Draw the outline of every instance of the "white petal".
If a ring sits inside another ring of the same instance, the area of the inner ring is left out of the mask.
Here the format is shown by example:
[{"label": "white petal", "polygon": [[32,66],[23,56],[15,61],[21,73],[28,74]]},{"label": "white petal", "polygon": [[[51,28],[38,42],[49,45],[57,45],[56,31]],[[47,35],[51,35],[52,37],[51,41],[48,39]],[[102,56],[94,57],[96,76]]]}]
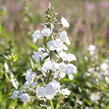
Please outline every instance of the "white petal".
[{"label": "white petal", "polygon": [[46,37],[49,37],[51,35],[52,31],[48,28],[44,28],[42,31],[42,35]]},{"label": "white petal", "polygon": [[69,24],[67,20],[63,17],[61,18],[61,22],[63,26],[64,27],[68,28],[69,26]]},{"label": "white petal", "polygon": [[38,87],[36,90],[36,96],[39,98],[44,98],[46,93],[46,91],[44,87]]},{"label": "white petal", "polygon": [[19,96],[19,97],[22,102],[29,102],[30,100],[30,98],[28,94],[26,93],[24,93]]},{"label": "white petal", "polygon": [[40,30],[35,30],[37,31],[34,31],[33,35],[32,33],[33,40],[32,40],[34,44],[38,39],[42,39],[43,38],[41,34]]},{"label": "white petal", "polygon": [[59,33],[59,35],[60,37],[58,38],[67,44],[70,45],[70,41],[67,35],[66,31],[63,31]]}]

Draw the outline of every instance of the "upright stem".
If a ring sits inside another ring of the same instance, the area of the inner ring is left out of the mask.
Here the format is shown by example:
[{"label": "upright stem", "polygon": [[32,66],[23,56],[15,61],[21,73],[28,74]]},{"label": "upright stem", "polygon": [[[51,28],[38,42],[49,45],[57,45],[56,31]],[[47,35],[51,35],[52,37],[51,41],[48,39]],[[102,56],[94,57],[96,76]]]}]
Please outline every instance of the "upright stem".
[{"label": "upright stem", "polygon": [[59,109],[60,105],[62,101],[62,96],[60,96],[59,101],[56,106],[56,109]]},{"label": "upright stem", "polygon": [[55,109],[54,106],[53,102],[54,101],[50,100],[50,104],[52,109]]}]

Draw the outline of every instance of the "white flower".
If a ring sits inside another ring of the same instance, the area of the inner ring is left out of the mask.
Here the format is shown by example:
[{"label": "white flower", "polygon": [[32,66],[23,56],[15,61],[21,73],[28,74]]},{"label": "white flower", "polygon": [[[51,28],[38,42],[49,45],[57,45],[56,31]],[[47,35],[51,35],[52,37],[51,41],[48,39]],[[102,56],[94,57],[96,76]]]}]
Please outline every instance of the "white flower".
[{"label": "white flower", "polygon": [[35,87],[37,85],[32,81],[33,82],[27,81],[24,83],[24,88],[26,88],[27,90],[27,88],[31,90],[31,87]]},{"label": "white flower", "polygon": [[34,50],[34,55],[32,56],[35,60],[36,62],[40,62],[40,56],[41,52],[35,52]]},{"label": "white flower", "polygon": [[48,28],[44,28],[42,31],[42,35],[46,37],[49,37],[51,35],[52,31]]},{"label": "white flower", "polygon": [[47,43],[48,48],[52,51],[55,51],[56,49],[57,52],[63,50],[68,50],[68,48],[64,45],[62,41],[58,39],[54,40],[52,40]]},{"label": "white flower", "polygon": [[72,54],[68,53],[68,54],[62,51],[59,53],[60,58],[64,59],[62,60],[64,61],[68,61],[68,62],[72,61],[76,61],[77,60],[74,54]]},{"label": "white flower", "polygon": [[94,45],[90,45],[88,48],[88,50],[91,56],[95,55],[96,51],[96,46]]},{"label": "white flower", "polygon": [[55,72],[54,77],[55,78],[60,78],[60,79],[65,77],[66,73],[66,64],[63,62],[59,64],[59,67],[57,72]]},{"label": "white flower", "polygon": [[69,24],[67,20],[63,17],[61,18],[61,22],[63,26],[64,27],[68,28],[69,26]]},{"label": "white flower", "polygon": [[96,46],[94,45],[90,45],[88,49],[90,51],[95,51],[96,50]]},{"label": "white flower", "polygon": [[106,84],[107,82],[109,85],[109,77],[105,77]]},{"label": "white flower", "polygon": [[45,88],[46,88],[46,93],[45,97],[48,99],[52,99],[57,93],[58,92],[59,92],[61,87],[59,83],[57,81],[53,80],[53,81],[48,84],[47,84]]},{"label": "white flower", "polygon": [[98,92],[94,93],[92,93],[90,97],[90,100],[93,102],[97,102],[100,98],[100,93]]},{"label": "white flower", "polygon": [[69,80],[73,80],[74,78],[74,76],[72,74],[68,74],[68,76]]},{"label": "white flower", "polygon": [[59,67],[58,63],[53,62],[55,61],[50,60],[46,60],[44,64],[43,63],[42,71],[46,72],[46,71],[50,70],[55,72],[58,68]]},{"label": "white flower", "polygon": [[66,64],[63,62],[59,64],[59,66],[58,71],[55,72],[54,77],[55,78],[60,78],[60,79],[65,77],[66,73],[71,81],[73,78],[72,74],[77,72],[77,67],[75,65],[71,64]]},{"label": "white flower", "polygon": [[84,108],[87,109],[92,109],[94,108],[86,107]]},{"label": "white flower", "polygon": [[66,31],[63,31],[59,33],[59,35],[60,37],[58,38],[67,44],[70,45],[70,42],[68,37]]},{"label": "white flower", "polygon": [[41,33],[40,30],[38,30],[34,31],[34,33],[32,35],[33,39],[33,43],[35,43],[38,39],[42,39],[43,38]]},{"label": "white flower", "polygon": [[62,89],[61,92],[63,96],[67,96],[70,95],[70,91],[66,88],[64,89]]},{"label": "white flower", "polygon": [[36,62],[40,62],[41,61],[46,57],[49,55],[47,54],[49,53],[45,52],[44,48],[39,48],[38,52],[34,52],[33,58],[34,58]]},{"label": "white flower", "polygon": [[67,66],[66,71],[67,69],[66,73],[68,74],[72,74],[77,72],[77,67],[75,65],[71,64],[67,64]]},{"label": "white flower", "polygon": [[19,96],[19,97],[22,102],[29,102],[30,100],[30,98],[28,94],[26,93],[24,93]]},{"label": "white flower", "polygon": [[38,87],[36,90],[36,96],[39,98],[44,98],[45,97],[47,99],[52,99],[57,93],[57,91],[58,93],[61,87],[59,83],[56,81],[54,80],[48,84],[44,87]]},{"label": "white flower", "polygon": [[15,90],[12,95],[11,98],[14,99],[18,98],[19,94],[19,91]]},{"label": "white flower", "polygon": [[103,63],[103,65],[102,63],[100,67],[102,71],[108,71],[109,69],[109,65],[107,63]]},{"label": "white flower", "polygon": [[60,79],[65,77],[66,73],[64,72],[60,72],[58,71],[54,73],[54,78],[59,78]]},{"label": "white flower", "polygon": [[32,69],[28,69],[26,73],[25,79],[27,79],[25,80],[29,82],[27,83],[33,83],[34,80],[36,76],[36,73],[32,72]]},{"label": "white flower", "polygon": [[46,91],[44,87],[38,87],[36,90],[36,96],[39,98],[44,98],[46,93]]}]

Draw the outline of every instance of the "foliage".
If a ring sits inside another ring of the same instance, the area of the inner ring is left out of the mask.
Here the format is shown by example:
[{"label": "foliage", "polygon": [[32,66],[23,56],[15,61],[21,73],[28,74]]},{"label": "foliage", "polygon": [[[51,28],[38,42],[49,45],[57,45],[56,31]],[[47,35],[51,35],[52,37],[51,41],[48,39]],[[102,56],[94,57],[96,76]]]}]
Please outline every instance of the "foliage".
[{"label": "foliage", "polygon": [[[25,82],[25,76],[27,69],[32,68],[35,73],[38,63],[36,63],[32,57],[34,51],[38,51],[38,49],[44,41],[38,40],[37,45],[31,42],[32,37],[31,36],[34,30],[38,28],[41,30],[43,27],[43,25],[39,25],[40,23],[45,21],[50,23],[52,22],[57,28],[57,21],[53,19],[59,19],[56,13],[46,11],[46,15],[51,15],[49,16],[44,16],[45,9],[47,8],[47,1],[39,0],[41,1],[33,0],[32,1],[26,0],[19,1],[15,0],[1,0],[0,3],[0,62],[0,109],[36,109],[47,108],[49,109],[54,107],[58,109],[108,109],[109,107],[109,59],[108,60],[109,52],[109,26],[108,28],[109,22],[108,20],[109,16],[108,12],[109,6],[109,1],[107,0],[101,1],[103,0],[94,0],[89,2],[88,0],[69,0],[69,2],[66,0],[61,1],[57,0],[52,1],[52,3],[56,9],[59,13],[59,16],[63,16],[68,18],[70,25],[68,29],[67,29],[71,44],[69,47],[69,52],[75,54],[77,58],[77,62],[71,62],[77,66],[77,73],[73,74],[74,78],[73,80],[69,80],[67,76],[65,78],[61,78],[59,81],[63,88],[67,87],[70,91],[70,95],[67,97],[57,95],[51,100],[47,100],[46,105],[42,100],[38,100],[37,105],[35,101],[27,103],[24,103],[18,99],[14,100],[11,99],[14,90],[20,89],[20,88]],[[47,28],[51,25],[47,24]],[[50,39],[48,38],[45,40],[47,41]],[[36,94],[33,96],[37,98]],[[40,83],[40,80],[37,81]],[[49,17],[52,16],[52,18]]]}]

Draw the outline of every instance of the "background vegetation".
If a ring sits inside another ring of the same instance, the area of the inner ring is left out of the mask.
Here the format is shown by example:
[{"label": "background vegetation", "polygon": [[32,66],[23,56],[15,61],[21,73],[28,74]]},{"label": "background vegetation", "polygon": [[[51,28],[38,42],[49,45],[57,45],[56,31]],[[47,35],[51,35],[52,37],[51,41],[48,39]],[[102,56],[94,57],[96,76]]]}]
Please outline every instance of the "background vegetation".
[{"label": "background vegetation", "polygon": [[[109,56],[109,0],[52,0],[52,4],[55,9],[59,14],[59,16],[63,16],[69,20],[70,26],[68,30],[69,37],[71,42],[70,48],[70,52],[74,53],[77,56],[78,60],[77,64],[78,68],[78,73],[75,77],[75,80],[71,81],[69,87],[72,91],[71,96],[67,99],[64,100],[65,104],[61,109],[85,109],[85,107],[92,107],[92,109],[109,109],[109,86],[104,81],[99,83],[95,82],[89,78],[94,78],[93,75],[90,77],[84,77],[84,72],[87,72],[89,66],[92,65],[100,64],[103,60]],[[25,109],[23,108],[31,109],[35,109],[37,106],[30,104],[23,104],[17,100],[15,101],[11,100],[10,97],[14,89],[11,82],[10,74],[4,70],[4,64],[7,63],[10,69],[14,74],[18,81],[21,81],[21,85],[24,81],[24,74],[27,68],[31,67],[30,61],[31,63],[31,55],[33,54],[32,50],[37,49],[32,43],[31,39],[32,39],[31,35],[34,30],[41,27],[40,23],[45,21],[45,12],[47,8],[48,4],[48,0],[0,0],[0,109]],[[87,49],[90,44],[93,44],[97,46],[97,51],[99,58],[97,61],[99,63],[84,60],[84,57],[88,55]],[[98,103],[94,103],[90,101],[89,97],[90,93],[95,91],[100,91],[102,96]],[[63,80],[64,82],[69,80]],[[103,108],[102,105],[106,105]]]}]

